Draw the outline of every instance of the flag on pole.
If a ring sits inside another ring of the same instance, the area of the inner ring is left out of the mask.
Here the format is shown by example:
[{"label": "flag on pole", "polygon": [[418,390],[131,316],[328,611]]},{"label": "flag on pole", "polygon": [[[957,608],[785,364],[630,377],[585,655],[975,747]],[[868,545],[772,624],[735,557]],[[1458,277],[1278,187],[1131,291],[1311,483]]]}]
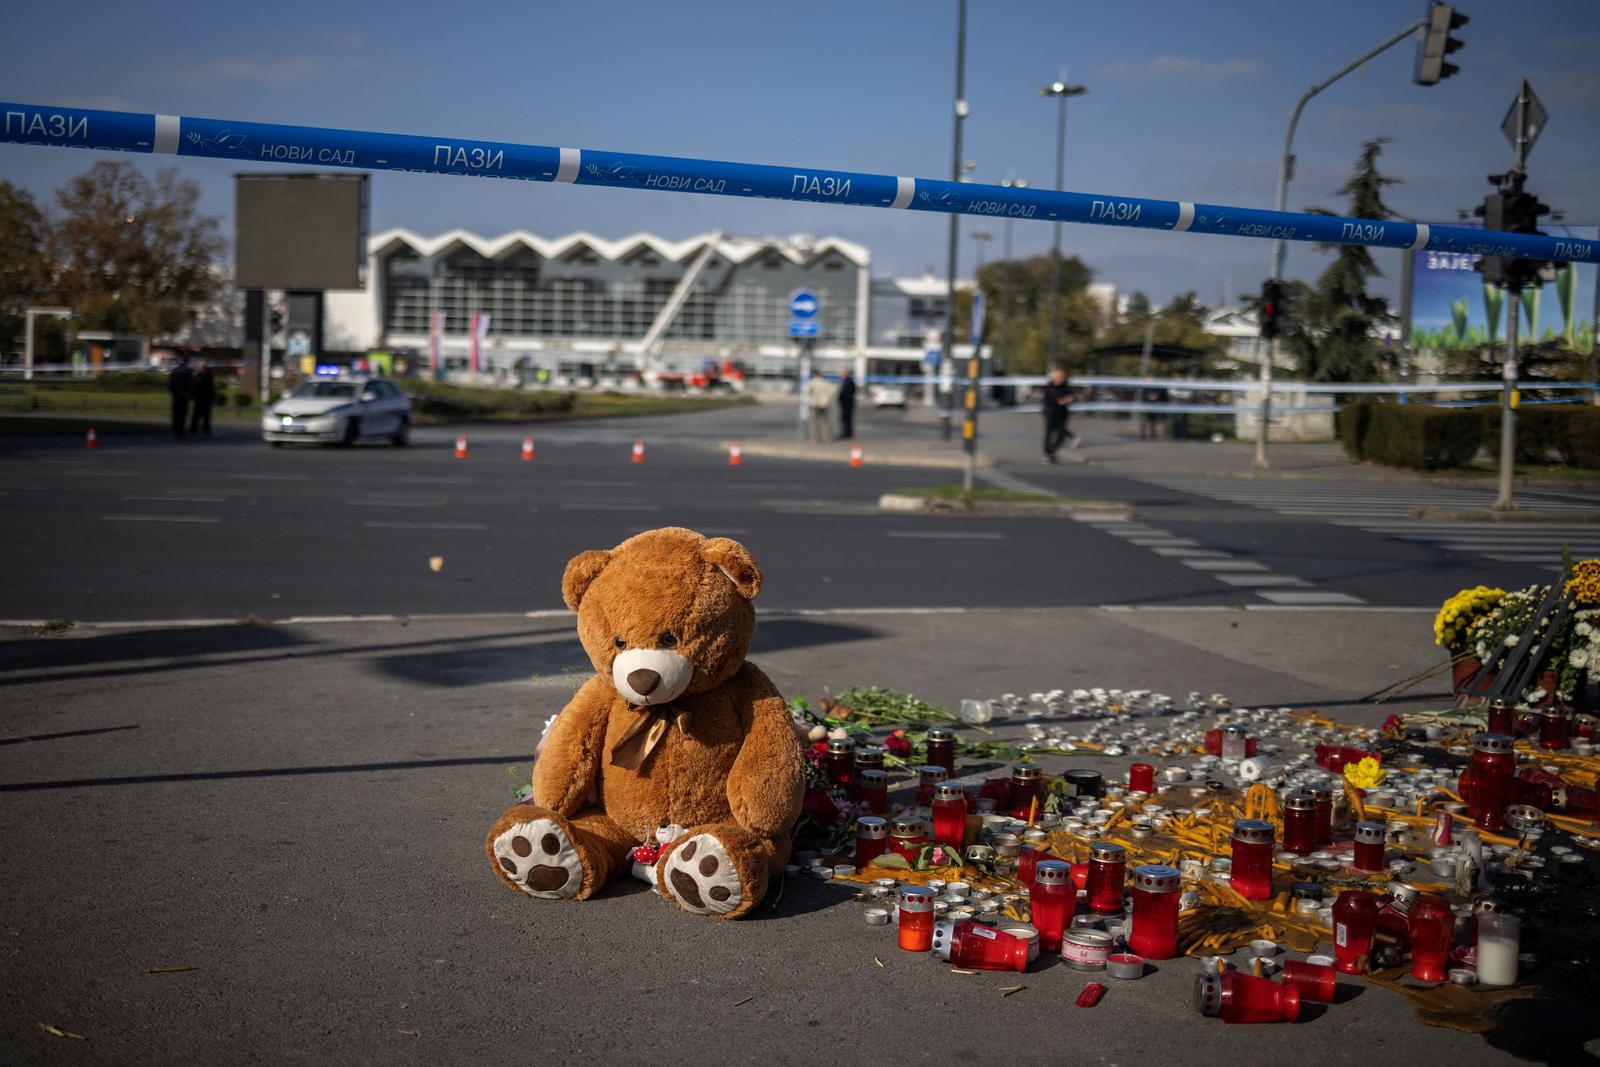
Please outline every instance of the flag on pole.
[{"label": "flag on pole", "polygon": [[482,357],[482,348],[487,335],[491,316],[487,313],[474,312],[471,317],[470,366],[471,370],[475,372],[483,371]]},{"label": "flag on pole", "polygon": [[430,317],[429,346],[429,370],[436,370],[442,366],[442,339],[444,324],[444,313],[442,309],[431,310]]}]

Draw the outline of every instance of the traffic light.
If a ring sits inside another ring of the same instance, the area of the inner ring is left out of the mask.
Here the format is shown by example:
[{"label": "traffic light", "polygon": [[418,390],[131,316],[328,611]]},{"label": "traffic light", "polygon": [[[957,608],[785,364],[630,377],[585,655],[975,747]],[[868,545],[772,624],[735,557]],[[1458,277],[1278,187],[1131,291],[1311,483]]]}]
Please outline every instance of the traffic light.
[{"label": "traffic light", "polygon": [[1470,21],[1467,15],[1457,13],[1451,5],[1434,0],[1430,0],[1425,19],[1422,39],[1417,52],[1414,81],[1418,85],[1432,85],[1457,73],[1459,68],[1446,60],[1446,56],[1460,49],[1464,42],[1449,35]]},{"label": "traffic light", "polygon": [[[1491,175],[1488,180],[1500,190],[1489,195],[1474,213],[1483,220],[1484,229],[1523,234],[1539,234],[1538,223],[1541,217],[1550,213],[1550,208],[1533,194],[1524,191],[1524,174],[1518,170],[1502,175]],[[1486,284],[1520,288],[1541,285],[1540,271],[1546,265],[1540,261],[1484,255],[1474,268],[1482,273]]]},{"label": "traffic light", "polygon": [[1281,283],[1275,280],[1267,280],[1263,285],[1260,307],[1260,336],[1266,340],[1280,336],[1283,314],[1283,289]]}]

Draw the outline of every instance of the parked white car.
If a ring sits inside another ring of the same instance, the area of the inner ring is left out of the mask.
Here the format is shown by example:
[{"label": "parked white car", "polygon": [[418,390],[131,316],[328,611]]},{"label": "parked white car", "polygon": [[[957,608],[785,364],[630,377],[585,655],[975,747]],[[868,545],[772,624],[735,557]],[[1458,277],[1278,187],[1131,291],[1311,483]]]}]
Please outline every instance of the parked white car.
[{"label": "parked white car", "polygon": [[906,408],[906,395],[904,389],[897,386],[873,383],[869,386],[868,397],[877,409],[889,408]]},{"label": "parked white car", "polygon": [[385,438],[398,447],[409,441],[411,410],[410,400],[391,382],[376,378],[348,379],[307,380],[270,408],[262,420],[263,438],[276,448],[287,442],[338,443],[352,446],[361,438]]}]

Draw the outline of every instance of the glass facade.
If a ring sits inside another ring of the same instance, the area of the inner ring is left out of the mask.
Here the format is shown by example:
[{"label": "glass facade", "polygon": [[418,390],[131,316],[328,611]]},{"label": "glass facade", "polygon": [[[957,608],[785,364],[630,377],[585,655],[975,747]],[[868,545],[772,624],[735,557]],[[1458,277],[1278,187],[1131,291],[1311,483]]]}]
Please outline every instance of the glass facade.
[{"label": "glass facade", "polygon": [[[381,322],[385,343],[428,336],[430,310],[442,309],[446,337],[465,335],[474,311],[490,315],[489,340],[637,341],[643,337],[701,251],[702,244],[675,261],[644,245],[612,258],[580,242],[549,259],[520,241],[491,257],[459,241],[428,255],[404,244],[382,254],[377,273],[381,281]],[[788,344],[788,296],[798,288],[815,292],[820,303],[818,346],[852,347],[857,344],[858,279],[866,268],[833,247],[805,255],[797,264],[774,245],[736,244],[747,253],[736,262],[718,251],[699,274],[686,301],[664,337],[672,347]]]}]

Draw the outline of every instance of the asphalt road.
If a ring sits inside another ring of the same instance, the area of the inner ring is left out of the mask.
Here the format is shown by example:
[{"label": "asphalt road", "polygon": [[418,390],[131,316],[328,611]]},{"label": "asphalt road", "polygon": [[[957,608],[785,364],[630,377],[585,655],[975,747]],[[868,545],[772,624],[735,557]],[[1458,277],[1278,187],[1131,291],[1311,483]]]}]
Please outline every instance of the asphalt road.
[{"label": "asphalt road", "polygon": [[[873,441],[926,432],[928,451],[946,450],[927,429],[903,427],[896,413],[863,413],[861,436],[868,464],[748,457],[737,467],[728,464],[723,441],[784,436],[794,417],[787,405],[776,404],[706,414],[536,427],[536,460],[519,459],[524,428],[468,427],[469,458],[454,459],[455,430],[425,428],[405,450],[374,443],[352,449],[293,447],[270,450],[246,426],[222,426],[212,442],[117,437],[107,433],[96,451],[73,442],[13,438],[0,442],[0,514],[6,519],[6,566],[0,571],[0,619],[177,620],[489,612],[559,608],[559,577],[565,561],[581,549],[611,546],[636,531],[673,523],[742,540],[750,547],[768,576],[761,604],[767,609],[1098,605],[1432,605],[1461,587],[1491,578],[1503,586],[1548,579],[1547,563],[1559,558],[1552,536],[1534,531],[1545,555],[1490,563],[1468,550],[1361,525],[1341,525],[1348,517],[1286,512],[1125,477],[1102,466],[1004,467],[1002,475],[1069,496],[1130,501],[1138,510],[1137,525],[1122,529],[1057,518],[910,516],[879,513],[881,492],[952,481],[957,475],[921,467],[890,468],[872,462]],[[1030,433],[995,418],[990,433]],[[645,463],[631,463],[632,442],[645,441]]]},{"label": "asphalt road", "polygon": [[[1197,1016],[1189,1002],[1196,961],[1171,960],[1137,983],[1115,982],[1094,1010],[1072,1006],[1087,977],[1056,962],[1024,975],[964,974],[895,948],[891,932],[867,926],[844,888],[800,879],[748,921],[720,923],[677,912],[632,882],[580,904],[525,900],[506,889],[486,866],[481,835],[513,797],[508,765],[526,766],[541,723],[572,691],[563,667],[582,662],[568,619],[476,619],[77,631],[60,638],[0,634],[0,1062],[100,1064],[329,1063],[1051,1063],[1491,1063],[1574,1052],[1597,1031],[1591,1016],[1544,1001],[1516,1005],[1509,1024],[1488,1039],[1421,1025],[1398,995],[1349,981],[1339,1004],[1308,1009],[1302,1024],[1240,1027]],[[1369,720],[1391,709],[1348,709],[1350,699],[1437,660],[1424,614],[1405,612],[1196,612],[1055,609],[927,614],[772,615],[762,620],[755,657],[786,693],[812,697],[859,682],[906,688],[940,702],[1040,688],[1100,685],[1227,693],[1243,706],[1291,704]],[[41,1023],[88,1038],[77,1042],[41,1031]]]}]

